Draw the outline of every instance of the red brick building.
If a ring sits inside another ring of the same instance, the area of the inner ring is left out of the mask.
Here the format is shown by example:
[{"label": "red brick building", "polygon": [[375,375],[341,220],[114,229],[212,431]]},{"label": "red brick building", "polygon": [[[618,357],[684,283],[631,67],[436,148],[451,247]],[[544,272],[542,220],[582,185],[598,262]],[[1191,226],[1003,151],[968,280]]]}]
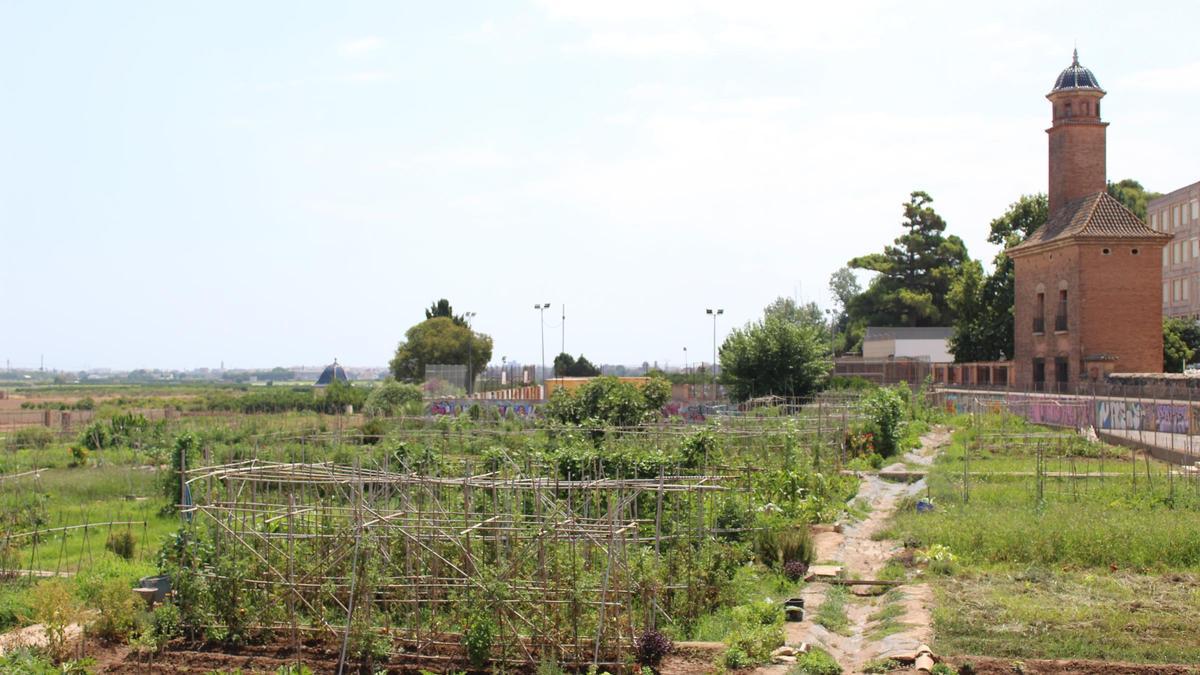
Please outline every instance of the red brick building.
[{"label": "red brick building", "polygon": [[1049,216],[1046,223],[1021,243],[1007,250],[1014,263],[1015,287],[1014,319],[1015,383],[1020,388],[1068,389],[1082,382],[1101,380],[1109,372],[1162,372],[1161,254],[1170,235],[1154,231],[1107,193],[1105,140],[1107,123],[1100,119],[1100,101],[1106,94],[1092,73],[1078,63],[1077,52],[1071,65],[1061,73],[1048,97],[1052,107],[1052,125],[1049,129]]}]

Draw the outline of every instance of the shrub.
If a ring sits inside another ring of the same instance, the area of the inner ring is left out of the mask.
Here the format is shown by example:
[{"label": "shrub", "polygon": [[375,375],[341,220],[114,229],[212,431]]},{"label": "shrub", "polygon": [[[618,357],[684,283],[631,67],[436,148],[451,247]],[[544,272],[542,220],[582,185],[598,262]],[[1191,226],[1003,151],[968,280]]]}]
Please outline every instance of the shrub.
[{"label": "shrub", "polygon": [[740,650],[752,664],[765,662],[769,660],[772,651],[784,643],[783,614],[781,607],[767,599],[734,607],[731,613],[733,631],[724,639],[730,648]]},{"label": "shrub", "polygon": [[68,466],[73,468],[86,466],[91,451],[86,446],[79,445],[70,447],[71,460],[68,465]]},{"label": "shrub", "polygon": [[109,426],[100,421],[94,421],[85,428],[81,434],[79,443],[89,450],[100,450],[112,446],[113,441]]},{"label": "shrub", "polygon": [[421,388],[416,385],[389,380],[374,387],[367,396],[363,405],[363,412],[369,416],[394,416],[404,413],[406,409],[412,402],[421,403],[423,396]]},{"label": "shrub", "polygon": [[650,666],[657,666],[662,660],[673,648],[673,642],[666,636],[655,629],[646,629],[638,638],[636,642],[636,650],[638,663]]},{"label": "shrub", "polygon": [[152,611],[150,621],[150,632],[157,643],[162,644],[180,635],[182,630],[181,615],[178,607],[173,603],[168,602],[159,605]]},{"label": "shrub", "polygon": [[904,435],[906,410],[905,398],[897,391],[901,387],[907,388],[904,384],[894,387],[880,388],[873,391],[863,399],[863,404],[875,441],[875,450],[884,457],[891,456],[899,450],[900,441]]},{"label": "shrub", "polygon": [[840,665],[826,651],[816,648],[812,648],[807,652],[797,657],[797,662],[789,672],[789,675],[841,675],[843,671]]},{"label": "shrub", "polygon": [[489,661],[495,634],[495,626],[491,618],[481,615],[476,615],[470,622],[463,636],[463,641],[470,663],[477,668],[483,668]]},{"label": "shrub", "polygon": [[723,653],[722,660],[722,664],[725,668],[734,670],[748,668],[754,665],[755,663],[744,650],[737,647],[730,647]]},{"label": "shrub", "polygon": [[23,448],[44,449],[53,443],[55,439],[55,433],[47,428],[40,426],[35,426],[18,429],[7,438],[5,445],[10,451]]},{"label": "shrub", "polygon": [[798,581],[805,577],[809,568],[809,564],[800,560],[790,560],[784,564],[783,573],[789,580]]},{"label": "shrub", "polygon": [[123,639],[129,635],[136,623],[136,618],[141,602],[126,582],[119,578],[111,578],[103,583],[92,606],[98,613],[91,627],[100,638],[112,641]]},{"label": "shrub", "polygon": [[51,579],[41,583],[30,592],[31,620],[43,625],[47,642],[46,649],[49,656],[56,661],[62,660],[66,655],[67,647],[67,639],[66,630],[68,626],[79,621],[82,615],[83,609],[80,603],[72,594],[66,582],[60,579]]},{"label": "shrub", "polygon": [[781,556],[785,564],[791,562],[801,562],[807,565],[812,563],[815,555],[815,547],[810,533],[807,527],[802,526],[784,531],[778,536],[778,543]]},{"label": "shrub", "polygon": [[131,560],[134,556],[136,545],[136,540],[133,533],[128,529],[111,532],[105,544],[105,548],[120,557],[126,560]]}]

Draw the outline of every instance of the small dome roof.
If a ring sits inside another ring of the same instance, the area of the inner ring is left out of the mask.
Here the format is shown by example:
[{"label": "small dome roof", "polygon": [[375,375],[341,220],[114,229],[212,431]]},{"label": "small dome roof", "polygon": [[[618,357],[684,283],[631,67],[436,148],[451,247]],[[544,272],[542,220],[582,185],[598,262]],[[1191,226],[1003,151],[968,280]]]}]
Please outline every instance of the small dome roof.
[{"label": "small dome roof", "polygon": [[1103,91],[1093,73],[1079,63],[1077,48],[1073,53],[1073,63],[1059,74],[1052,91],[1058,91],[1076,89],[1089,89]]},{"label": "small dome roof", "polygon": [[342,366],[338,364],[336,358],[333,363],[325,367],[318,379],[315,385],[329,385],[335,380],[343,382],[347,382],[348,378]]}]

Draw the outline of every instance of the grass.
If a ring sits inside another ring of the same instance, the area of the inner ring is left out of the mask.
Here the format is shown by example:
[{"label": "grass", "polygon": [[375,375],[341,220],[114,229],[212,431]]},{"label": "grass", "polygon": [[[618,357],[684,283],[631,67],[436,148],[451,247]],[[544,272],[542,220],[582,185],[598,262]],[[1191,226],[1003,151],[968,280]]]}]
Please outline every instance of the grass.
[{"label": "grass", "polygon": [[876,640],[905,630],[910,626],[898,620],[905,615],[905,608],[901,603],[905,598],[904,591],[895,587],[883,596],[884,604],[875,612],[868,616],[868,621],[876,624],[869,630],[869,637]]},{"label": "grass", "polygon": [[934,614],[937,653],[972,654],[1019,658],[1077,658],[1145,662],[1200,663],[1200,645],[1195,636],[1195,628],[1200,622],[1200,592],[1195,575],[1142,575],[1048,571],[1037,568],[1020,572],[990,572],[939,581],[936,587],[936,607]]},{"label": "grass", "polygon": [[846,604],[849,598],[849,594],[846,586],[831,586],[826,593],[824,600],[817,609],[813,618],[814,622],[833,632],[843,635],[849,635],[850,622],[846,612]]},{"label": "grass", "polygon": [[[1200,622],[1200,594],[1195,573],[1200,562],[1200,483],[1168,478],[1166,464],[1131,460],[1127,450],[1081,440],[1050,438],[1042,446],[1043,471],[1118,472],[1120,477],[1075,479],[1044,476],[1039,483],[1037,447],[979,435],[1003,430],[1016,434],[1045,433],[1046,429],[991,415],[975,429],[958,429],[949,448],[935,461],[927,483],[936,508],[931,513],[917,513],[913,501],[902,504],[882,536],[925,548],[937,544],[948,547],[958,559],[953,576],[928,575],[937,600],[934,612],[935,651],[946,654],[978,654],[1004,658],[1069,658],[1182,663],[1200,662],[1194,627]],[[885,633],[900,617],[887,605],[877,613],[878,629]],[[968,455],[968,490],[963,498],[963,457]]]}]

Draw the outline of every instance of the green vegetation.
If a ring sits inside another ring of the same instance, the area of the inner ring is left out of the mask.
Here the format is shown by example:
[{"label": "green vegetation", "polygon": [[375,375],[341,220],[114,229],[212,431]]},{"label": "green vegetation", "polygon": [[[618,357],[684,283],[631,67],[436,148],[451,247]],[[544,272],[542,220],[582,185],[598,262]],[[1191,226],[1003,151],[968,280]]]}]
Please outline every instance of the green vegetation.
[{"label": "green vegetation", "polygon": [[931,206],[933,199],[926,192],[914,191],[904,207],[904,233],[882,252],[858,257],[849,262],[849,267],[878,273],[871,281],[866,290],[849,300],[848,309],[851,316],[874,326],[941,326],[953,321],[953,314],[947,303],[947,297],[952,281],[968,258],[965,243],[956,235],[945,236],[946,223]]},{"label": "green vegetation", "polygon": [[833,632],[846,635],[850,625],[846,610],[846,604],[849,598],[849,593],[846,586],[831,586],[827,592],[824,599],[816,611],[814,616],[813,621]]},{"label": "green vegetation", "polygon": [[807,652],[798,656],[796,662],[788,672],[788,675],[841,675],[843,669],[826,651],[814,647]]},{"label": "green vegetation", "polygon": [[395,380],[414,382],[419,381],[425,376],[425,366],[431,364],[446,364],[469,365],[473,377],[484,370],[492,357],[493,343],[491,337],[471,329],[463,317],[455,316],[449,303],[443,299],[425,312],[426,319],[410,328],[405,335],[405,340],[400,343],[389,365]]},{"label": "green vegetation", "polygon": [[1163,367],[1166,372],[1182,372],[1186,364],[1192,363],[1197,351],[1200,350],[1200,323],[1194,320],[1177,317],[1163,318]]},{"label": "green vegetation", "polygon": [[670,385],[660,378],[654,378],[642,385],[622,381],[615,376],[595,378],[574,390],[563,388],[556,389],[545,407],[545,414],[549,419],[562,424],[593,428],[606,426],[619,427],[632,427],[660,418],[662,409],[670,395]]},{"label": "green vegetation", "polygon": [[927,570],[938,599],[934,615],[937,653],[1042,658],[1084,658],[1187,663],[1200,660],[1200,649],[1185,627],[1196,622],[1195,570],[1200,568],[1200,491],[1160,463],[1068,433],[1039,428],[1012,417],[989,414],[974,421],[958,417],[952,443],[936,461],[928,480],[933,512],[917,513],[913,501],[902,505],[884,536],[917,548],[913,563]]},{"label": "green vegetation", "polygon": [[553,363],[553,372],[556,377],[595,377],[601,374],[601,370],[589,361],[581,353],[577,360],[569,354],[564,352],[556,356]]},{"label": "green vegetation", "polygon": [[733,330],[720,348],[721,380],[732,399],[741,402],[757,396],[776,395],[794,397],[809,397],[822,388],[831,368],[829,338],[823,324],[808,322],[801,323],[769,313],[762,321],[748,323],[745,327]]}]

